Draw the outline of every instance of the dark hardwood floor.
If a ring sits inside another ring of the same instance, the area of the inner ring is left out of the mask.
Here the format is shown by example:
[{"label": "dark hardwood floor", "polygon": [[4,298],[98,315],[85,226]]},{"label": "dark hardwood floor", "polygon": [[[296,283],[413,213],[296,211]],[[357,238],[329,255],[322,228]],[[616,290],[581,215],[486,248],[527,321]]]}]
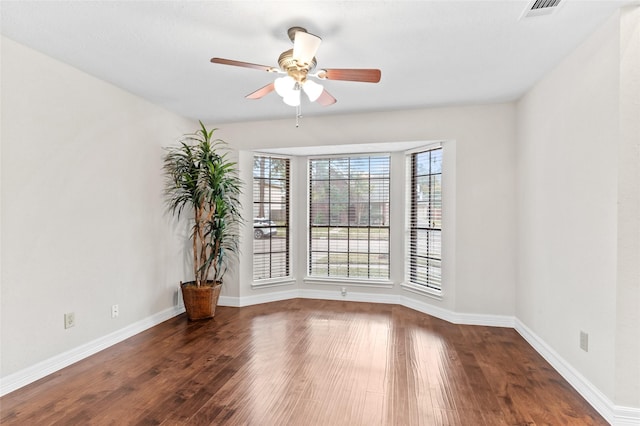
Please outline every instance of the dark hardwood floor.
[{"label": "dark hardwood floor", "polygon": [[240,308],[219,307],[214,321],[188,322],[183,314],[0,399],[0,424],[11,425],[396,425],[606,425],[604,419],[512,329],[455,325],[401,306],[299,299]]}]

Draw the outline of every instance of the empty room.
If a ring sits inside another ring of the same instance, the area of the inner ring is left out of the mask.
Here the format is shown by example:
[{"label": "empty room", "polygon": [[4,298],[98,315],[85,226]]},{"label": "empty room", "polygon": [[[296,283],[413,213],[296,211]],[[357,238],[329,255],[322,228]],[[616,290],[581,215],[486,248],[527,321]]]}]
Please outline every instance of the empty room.
[{"label": "empty room", "polygon": [[640,425],[640,4],[639,0],[348,1],[1,1],[0,137],[0,423],[10,425]]}]

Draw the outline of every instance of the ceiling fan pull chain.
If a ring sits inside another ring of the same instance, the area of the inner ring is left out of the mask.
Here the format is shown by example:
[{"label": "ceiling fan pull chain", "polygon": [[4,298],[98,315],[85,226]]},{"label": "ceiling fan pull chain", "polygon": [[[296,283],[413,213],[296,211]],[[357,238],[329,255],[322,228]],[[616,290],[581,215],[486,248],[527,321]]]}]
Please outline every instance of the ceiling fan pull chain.
[{"label": "ceiling fan pull chain", "polygon": [[300,127],[299,126],[299,119],[302,117],[301,112],[301,104],[297,106],[296,107],[296,128]]}]

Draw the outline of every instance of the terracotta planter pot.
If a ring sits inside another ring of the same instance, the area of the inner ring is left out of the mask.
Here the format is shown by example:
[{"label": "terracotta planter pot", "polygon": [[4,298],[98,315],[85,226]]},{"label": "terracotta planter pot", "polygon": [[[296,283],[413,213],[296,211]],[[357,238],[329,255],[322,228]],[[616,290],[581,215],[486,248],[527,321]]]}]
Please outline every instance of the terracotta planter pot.
[{"label": "terracotta planter pot", "polygon": [[184,303],[188,319],[193,321],[203,319],[213,318],[214,316],[222,286],[221,282],[208,281],[207,284],[197,287],[193,281],[190,282],[180,283]]}]

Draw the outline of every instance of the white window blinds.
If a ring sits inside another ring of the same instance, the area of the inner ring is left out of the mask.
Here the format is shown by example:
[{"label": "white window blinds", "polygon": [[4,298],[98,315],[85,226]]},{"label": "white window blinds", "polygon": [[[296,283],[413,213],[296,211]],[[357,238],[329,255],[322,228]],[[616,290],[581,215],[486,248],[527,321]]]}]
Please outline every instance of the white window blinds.
[{"label": "white window blinds", "polygon": [[309,245],[308,274],[313,277],[332,277],[380,280],[389,278],[389,195],[390,161],[389,155],[378,155],[374,156],[360,156],[321,158],[309,160]]},{"label": "white window blinds", "polygon": [[290,236],[289,219],[290,171],[289,159],[266,156],[255,156],[253,171],[253,232],[254,236],[253,253],[253,281],[286,277],[290,276],[290,267],[289,240]]},{"label": "white window blinds", "polygon": [[442,250],[442,146],[429,150],[411,154],[409,167],[410,171],[409,228],[409,250],[408,268],[409,282],[436,291],[442,291],[441,268]]}]

